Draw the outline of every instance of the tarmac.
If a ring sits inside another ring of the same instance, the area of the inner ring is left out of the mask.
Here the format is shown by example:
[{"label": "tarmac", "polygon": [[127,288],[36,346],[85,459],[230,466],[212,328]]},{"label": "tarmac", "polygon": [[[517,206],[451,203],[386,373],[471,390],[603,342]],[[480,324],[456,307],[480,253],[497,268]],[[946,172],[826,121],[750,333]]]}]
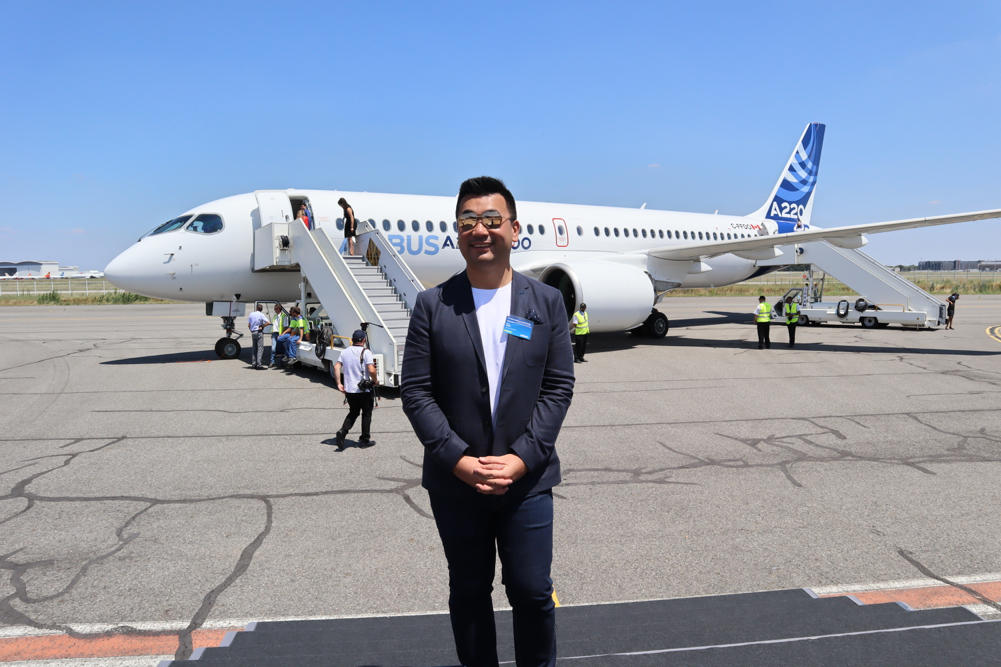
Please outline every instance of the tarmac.
[{"label": "tarmac", "polygon": [[[350,446],[338,453],[332,439],[347,409],[329,376],[314,369],[252,371],[246,346],[241,360],[220,361],[212,349],[222,330],[200,305],[4,307],[0,371],[0,661],[28,665],[148,666],[218,644],[227,630],[260,621],[435,613],[447,610],[447,572],[426,494],[420,486],[421,450],[394,392],[386,391],[374,413],[372,449]],[[909,596],[911,607],[965,604],[984,618],[1001,616],[1001,554],[997,512],[1001,497],[1001,296],[965,295],[958,305],[954,331],[828,325],[798,328],[796,348],[787,348],[785,326],[773,325],[771,350],[758,350],[751,298],[669,298],[659,308],[671,318],[670,334],[660,341],[623,334],[592,334],[585,364],[578,364],[575,397],[557,445],[565,479],[556,490],[554,582],[563,606],[809,588],[823,595]],[[507,606],[498,577],[495,605]]]}]

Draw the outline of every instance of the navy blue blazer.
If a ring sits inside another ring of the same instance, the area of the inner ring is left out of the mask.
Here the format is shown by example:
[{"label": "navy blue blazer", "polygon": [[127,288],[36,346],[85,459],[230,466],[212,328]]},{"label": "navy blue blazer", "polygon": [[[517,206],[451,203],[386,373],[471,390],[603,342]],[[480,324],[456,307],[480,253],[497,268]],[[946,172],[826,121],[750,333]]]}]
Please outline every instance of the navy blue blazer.
[{"label": "navy blue blazer", "polygon": [[406,341],[401,381],[401,396],[403,409],[425,449],[422,485],[431,492],[458,496],[478,493],[451,472],[463,455],[478,456],[516,454],[527,464],[528,473],[512,485],[507,494],[525,495],[546,490],[560,483],[560,464],[554,445],[573,395],[574,369],[565,307],[560,291],[515,272],[513,277],[511,314],[525,319],[533,309],[541,323],[534,324],[531,341],[509,335],[504,359],[495,427],[492,423],[488,382],[482,345],[470,283],[464,271],[440,285],[420,293],[413,312]]}]

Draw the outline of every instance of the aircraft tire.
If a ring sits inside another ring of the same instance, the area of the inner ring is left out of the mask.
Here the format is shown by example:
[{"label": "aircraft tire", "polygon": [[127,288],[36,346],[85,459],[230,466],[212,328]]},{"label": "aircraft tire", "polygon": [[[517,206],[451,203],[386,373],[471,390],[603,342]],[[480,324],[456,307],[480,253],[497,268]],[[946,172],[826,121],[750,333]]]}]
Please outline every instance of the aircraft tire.
[{"label": "aircraft tire", "polygon": [[648,318],[644,324],[645,333],[650,337],[656,339],[664,338],[667,334],[669,330],[669,320],[667,316],[660,312],[654,312]]},{"label": "aircraft tire", "polygon": [[220,338],[215,345],[215,353],[222,359],[234,359],[239,357],[242,349],[240,344],[236,339],[228,338]]},{"label": "aircraft tire", "polygon": [[879,324],[877,318],[868,316],[860,318],[859,322],[863,328],[872,329],[876,328]]}]

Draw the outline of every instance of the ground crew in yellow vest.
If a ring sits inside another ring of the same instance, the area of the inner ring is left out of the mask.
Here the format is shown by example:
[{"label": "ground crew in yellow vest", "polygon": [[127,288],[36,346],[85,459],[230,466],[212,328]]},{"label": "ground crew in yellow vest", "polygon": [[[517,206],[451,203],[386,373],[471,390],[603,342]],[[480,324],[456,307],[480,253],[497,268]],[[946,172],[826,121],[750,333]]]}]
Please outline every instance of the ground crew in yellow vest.
[{"label": "ground crew in yellow vest", "polygon": [[574,354],[575,362],[580,363],[586,362],[584,357],[589,331],[589,319],[586,310],[586,303],[581,303],[578,311],[574,313],[570,323],[570,327],[575,335],[575,352]]},{"label": "ground crew in yellow vest", "polygon": [[789,334],[789,341],[788,345],[791,349],[795,344],[795,337],[796,327],[798,323],[799,315],[799,306],[794,302],[792,297],[790,296],[785,299],[784,309],[786,317],[786,321]]},{"label": "ground crew in yellow vest", "polygon": [[288,315],[280,303],[276,303],[274,307],[274,316],[271,322],[272,329],[271,336],[271,355],[269,363],[269,367],[276,367],[284,355],[278,339],[287,327],[288,319]]},{"label": "ground crew in yellow vest", "polygon": [[758,349],[770,348],[769,328],[773,313],[771,305],[766,302],[765,296],[760,296],[758,305],[754,312],[758,336]]}]

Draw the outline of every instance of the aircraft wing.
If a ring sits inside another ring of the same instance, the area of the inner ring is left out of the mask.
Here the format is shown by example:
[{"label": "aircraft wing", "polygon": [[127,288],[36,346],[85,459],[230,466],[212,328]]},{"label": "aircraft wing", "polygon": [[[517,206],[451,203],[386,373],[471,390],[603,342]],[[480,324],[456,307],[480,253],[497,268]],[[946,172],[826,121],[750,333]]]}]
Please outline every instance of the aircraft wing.
[{"label": "aircraft wing", "polygon": [[872,234],[1001,217],[1001,208],[983,211],[933,217],[874,223],[827,229],[811,229],[803,231],[746,238],[742,239],[656,248],[647,251],[648,255],[661,259],[674,260],[693,260],[729,253],[751,252],[786,245],[833,239],[848,239],[859,237],[863,234]]}]

